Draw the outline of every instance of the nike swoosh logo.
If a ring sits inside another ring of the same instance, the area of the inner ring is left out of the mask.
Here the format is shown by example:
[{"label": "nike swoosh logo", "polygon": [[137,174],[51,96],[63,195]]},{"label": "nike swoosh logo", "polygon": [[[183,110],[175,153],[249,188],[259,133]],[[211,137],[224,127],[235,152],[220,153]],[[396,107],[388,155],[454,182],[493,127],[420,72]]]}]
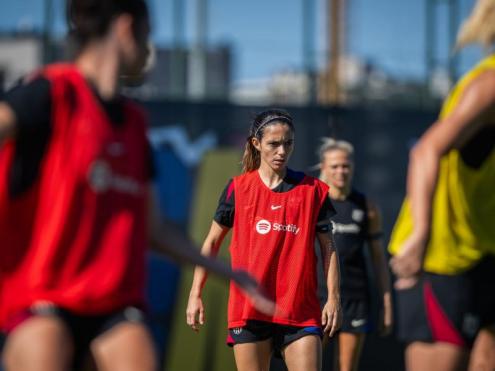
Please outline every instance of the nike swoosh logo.
[{"label": "nike swoosh logo", "polygon": [[276,210],[281,208],[283,206],[281,205],[271,205],[271,210]]},{"label": "nike swoosh logo", "polygon": [[364,325],[366,323],[366,319],[355,319],[351,321],[351,326],[354,327],[358,327]]}]

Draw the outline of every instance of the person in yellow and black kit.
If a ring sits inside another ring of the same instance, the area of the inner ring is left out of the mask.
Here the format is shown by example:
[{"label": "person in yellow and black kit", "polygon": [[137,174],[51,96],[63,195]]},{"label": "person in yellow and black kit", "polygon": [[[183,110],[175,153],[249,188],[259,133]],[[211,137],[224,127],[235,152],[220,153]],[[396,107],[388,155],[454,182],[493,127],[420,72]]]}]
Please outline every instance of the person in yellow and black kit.
[{"label": "person in yellow and black kit", "polygon": [[[406,369],[411,370],[461,370],[467,367],[471,370],[494,370],[495,365],[495,296],[492,289],[495,284],[495,230],[494,226],[495,202],[495,54],[484,59],[458,82],[444,103],[439,119],[426,132],[411,151],[407,183],[407,195],[392,234],[389,249],[394,256],[390,264],[397,277],[395,285],[397,290],[398,336],[406,342]],[[472,13],[462,27],[458,37],[458,47],[471,43],[480,43],[488,47],[495,41],[495,2],[491,0],[478,0]]]}]

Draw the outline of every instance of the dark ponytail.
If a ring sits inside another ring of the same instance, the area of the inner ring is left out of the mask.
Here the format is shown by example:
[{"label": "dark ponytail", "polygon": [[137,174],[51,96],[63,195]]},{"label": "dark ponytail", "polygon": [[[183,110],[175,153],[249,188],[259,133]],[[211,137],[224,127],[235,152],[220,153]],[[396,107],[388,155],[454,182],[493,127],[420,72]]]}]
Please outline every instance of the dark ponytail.
[{"label": "dark ponytail", "polygon": [[278,109],[270,109],[259,113],[254,118],[250,128],[249,135],[246,142],[245,149],[242,160],[242,167],[244,173],[258,169],[260,165],[261,159],[259,151],[254,146],[251,139],[256,138],[261,142],[264,130],[267,126],[275,124],[287,124],[294,132],[294,128],[292,118],[289,113],[284,110]]},{"label": "dark ponytail", "polygon": [[73,41],[77,44],[78,48],[83,48],[88,42],[102,37],[107,33],[114,18],[119,15],[125,13],[130,14],[134,20],[133,29],[135,37],[137,35],[140,22],[148,18],[148,11],[147,6],[144,0],[67,0],[67,19],[69,34]]},{"label": "dark ponytail", "polygon": [[242,161],[242,167],[243,173],[245,173],[258,169],[260,165],[260,154],[253,144],[252,145],[251,137],[249,137],[246,142],[243,156]]}]

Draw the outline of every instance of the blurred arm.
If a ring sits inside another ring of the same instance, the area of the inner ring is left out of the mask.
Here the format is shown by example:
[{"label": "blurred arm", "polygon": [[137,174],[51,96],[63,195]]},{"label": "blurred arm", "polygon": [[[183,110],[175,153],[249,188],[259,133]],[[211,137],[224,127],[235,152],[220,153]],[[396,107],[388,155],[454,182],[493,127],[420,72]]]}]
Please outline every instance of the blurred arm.
[{"label": "blurred arm", "polygon": [[483,117],[495,103],[495,71],[486,71],[470,83],[464,92],[455,110],[446,118],[436,122],[430,127],[420,139],[416,146],[411,150],[407,181],[407,194],[411,204],[414,226],[414,234],[417,239],[426,243],[429,236],[431,217],[431,205],[438,176],[440,158],[452,148],[459,147],[473,136],[484,124]]},{"label": "blurred arm", "polygon": [[392,310],[391,287],[390,278],[381,237],[382,231],[382,227],[381,216],[377,206],[372,202],[368,201],[368,242],[370,249],[374,271],[378,281],[378,287],[383,305],[383,316],[382,320],[385,332],[389,329],[392,324]]},{"label": "blurred arm", "polygon": [[394,273],[399,277],[395,284],[396,289],[406,289],[415,285],[422,267],[430,231],[432,204],[438,177],[441,157],[453,148],[460,148],[466,142],[486,123],[487,113],[493,115],[495,99],[495,71],[485,71],[468,85],[460,98],[458,105],[449,116],[434,123],[420,139],[416,146],[411,150],[407,182],[407,195],[410,202],[414,228],[411,234],[403,244],[398,254],[392,258],[390,264]]},{"label": "blurred arm", "polygon": [[150,244],[153,249],[166,255],[181,263],[196,265],[200,265],[213,272],[225,278],[232,278],[232,270],[227,265],[201,255],[199,251],[179,228],[171,222],[161,218],[158,208],[158,201],[153,186],[149,185],[149,192],[150,196],[149,205],[149,228]]},{"label": "blurred arm", "polygon": [[247,272],[240,270],[232,270],[230,266],[214,258],[228,229],[214,222],[201,253],[177,226],[173,225],[170,221],[162,220],[157,206],[158,204],[153,188],[150,184],[149,195],[150,193],[149,209],[150,213],[149,220],[149,228],[150,244],[152,248],[172,258],[180,263],[200,266],[195,271],[195,287],[199,293],[206,280],[206,270],[216,274],[225,279],[230,279],[238,285],[250,299],[255,307],[262,312],[268,314],[272,314],[275,309],[274,303],[264,295],[255,279],[250,276]]},{"label": "blurred arm", "polygon": [[323,265],[325,276],[327,280],[328,298],[322,310],[322,324],[324,333],[328,333],[331,338],[340,327],[342,317],[340,299],[340,281],[339,262],[333,239],[331,232],[318,232],[317,235],[321,251]]},{"label": "blurred arm", "polygon": [[10,106],[4,102],[0,102],[0,144],[6,139],[13,136],[16,123],[16,117],[14,112]]},{"label": "blurred arm", "polygon": [[338,299],[340,302],[340,277],[338,256],[335,248],[335,244],[331,232],[327,232],[323,233],[317,233],[317,237],[320,245],[324,274],[326,278],[328,293],[328,298]]}]

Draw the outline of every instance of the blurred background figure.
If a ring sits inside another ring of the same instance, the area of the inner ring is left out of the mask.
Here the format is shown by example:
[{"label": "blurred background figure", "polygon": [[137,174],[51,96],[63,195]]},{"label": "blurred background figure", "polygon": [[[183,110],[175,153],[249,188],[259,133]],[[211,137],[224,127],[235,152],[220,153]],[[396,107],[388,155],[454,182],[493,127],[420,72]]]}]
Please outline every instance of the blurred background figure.
[{"label": "blurred background figure", "polygon": [[[439,118],[425,133],[411,151],[407,183],[407,196],[394,229],[389,250],[395,255],[390,264],[397,277],[395,285],[398,291],[399,337],[407,342],[406,365],[409,370],[462,370],[469,366],[470,370],[495,370],[495,296],[487,293],[492,291],[495,280],[495,231],[493,227],[493,218],[495,214],[495,170],[495,55],[490,55],[481,61],[458,82],[445,101]],[[495,41],[495,2],[491,0],[478,0],[471,14],[460,29],[457,46],[461,48],[470,43],[479,43],[489,50]]]},{"label": "blurred background figure", "polygon": [[[376,205],[364,194],[353,188],[352,181],[354,170],[354,148],[349,142],[324,137],[318,151],[320,159],[320,179],[329,185],[329,194],[337,214],[332,217],[334,238],[339,257],[341,278],[341,301],[343,317],[343,323],[336,339],[334,360],[335,370],[348,371],[357,370],[366,334],[374,328],[384,335],[391,333],[393,313],[389,272],[381,239],[383,234],[380,214]],[[378,324],[374,324],[371,309],[369,277],[365,259],[370,255],[380,297],[378,301],[381,309]],[[322,300],[327,295],[323,287],[319,289]],[[326,282],[321,276],[319,282]],[[364,250],[369,247],[369,255]]]},{"label": "blurred background figure", "polygon": [[159,251],[182,262],[196,263],[240,284],[253,295],[255,307],[268,314],[273,313],[273,304],[259,292],[256,281],[245,272],[233,271],[225,264],[202,256],[183,234],[169,222],[161,220],[153,189],[149,186],[153,175],[145,116],[137,105],[119,94],[120,76],[141,77],[148,55],[148,38],[150,30],[147,6],[143,0],[105,1],[71,0],[67,6],[68,22],[77,53],[73,63],[50,64],[26,77],[19,85],[7,93],[0,107],[0,238],[2,245],[0,260],[1,283],[0,324],[7,334],[3,360],[8,370],[77,370],[93,363],[99,369],[155,370],[157,366],[154,345],[146,324],[145,275],[145,256],[149,244]]}]

